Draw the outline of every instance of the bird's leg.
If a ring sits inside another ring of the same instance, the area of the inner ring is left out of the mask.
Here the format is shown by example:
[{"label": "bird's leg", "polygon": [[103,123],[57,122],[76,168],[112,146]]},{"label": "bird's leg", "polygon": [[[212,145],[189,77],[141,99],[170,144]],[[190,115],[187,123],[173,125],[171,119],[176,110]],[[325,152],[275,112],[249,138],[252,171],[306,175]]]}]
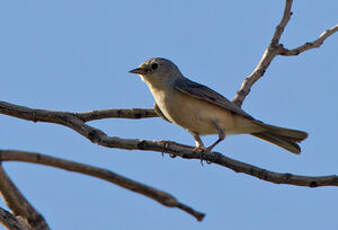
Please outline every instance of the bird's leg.
[{"label": "bird's leg", "polygon": [[194,136],[196,146],[195,151],[202,150],[204,151],[205,149],[204,145],[198,133],[192,132],[193,138]]},{"label": "bird's leg", "polygon": [[210,151],[219,143],[224,140],[226,136],[222,128],[215,122],[212,123],[215,125],[215,126],[218,132],[218,136],[219,136],[218,140],[217,140],[212,144],[206,148],[207,153],[208,152],[212,152]]},{"label": "bird's leg", "polygon": [[200,153],[200,160],[202,167],[203,165],[203,159],[202,154],[205,150],[206,149],[198,133],[192,132],[192,134],[195,140],[196,148],[195,146],[194,151],[195,151]]}]

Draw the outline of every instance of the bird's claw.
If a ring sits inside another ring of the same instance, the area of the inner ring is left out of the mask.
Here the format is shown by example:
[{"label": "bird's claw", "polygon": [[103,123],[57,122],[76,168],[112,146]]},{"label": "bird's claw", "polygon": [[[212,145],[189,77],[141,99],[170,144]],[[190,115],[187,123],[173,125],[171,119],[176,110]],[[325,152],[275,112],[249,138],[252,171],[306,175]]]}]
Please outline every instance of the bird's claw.
[{"label": "bird's claw", "polygon": [[207,160],[203,159],[203,154],[207,153],[211,153],[211,149],[209,147],[205,148],[207,147],[203,147],[199,146],[201,147],[195,147],[193,150],[200,155],[200,162],[202,166],[204,166],[203,164],[203,160],[205,160],[207,164],[211,164],[211,162]]},{"label": "bird's claw", "polygon": [[200,162],[203,167],[203,159],[204,161],[203,157],[203,154],[206,153],[207,148],[203,147],[199,146],[201,147],[196,147],[192,150],[195,150],[193,151],[200,155]]}]

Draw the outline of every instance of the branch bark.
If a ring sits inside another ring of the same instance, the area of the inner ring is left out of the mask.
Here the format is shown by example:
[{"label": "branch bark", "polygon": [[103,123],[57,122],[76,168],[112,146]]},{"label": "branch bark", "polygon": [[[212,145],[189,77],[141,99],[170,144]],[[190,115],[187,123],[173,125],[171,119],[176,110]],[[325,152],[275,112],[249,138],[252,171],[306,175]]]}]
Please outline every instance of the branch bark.
[{"label": "branch bark", "polygon": [[72,114],[85,122],[102,119],[109,118],[127,118],[132,119],[149,118],[156,117],[158,116],[153,109],[146,109],[135,108],[131,109],[114,109],[100,110],[96,110],[88,112],[78,113],[76,113]]},{"label": "branch bark", "polygon": [[[182,210],[195,217],[199,222],[204,218],[205,214],[195,210],[192,208],[180,202],[173,196],[165,192],[130,179],[122,176],[111,171],[104,169],[88,165],[49,156],[38,153],[14,150],[0,150],[0,161],[15,161],[26,162],[49,166],[62,169],[73,172],[76,172],[108,181],[109,182],[129,190],[143,195],[156,201],[165,206],[170,207],[175,207]],[[11,197],[16,194],[13,194],[13,189],[7,188],[5,191],[12,194],[5,197]],[[15,202],[14,205],[19,205],[22,203]],[[19,209],[12,206],[11,204],[10,208]],[[21,197],[19,196],[13,196],[16,197]]]}]

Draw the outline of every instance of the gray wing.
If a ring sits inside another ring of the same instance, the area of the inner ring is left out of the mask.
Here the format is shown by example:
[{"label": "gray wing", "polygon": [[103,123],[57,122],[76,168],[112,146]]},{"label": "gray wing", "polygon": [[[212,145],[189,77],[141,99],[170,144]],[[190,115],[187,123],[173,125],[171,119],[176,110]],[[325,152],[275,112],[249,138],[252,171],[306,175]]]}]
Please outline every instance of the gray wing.
[{"label": "gray wing", "polygon": [[187,94],[201,100],[203,100],[223,108],[232,112],[240,115],[252,120],[256,120],[254,118],[244,111],[239,107],[221,95],[215,91],[205,86],[198,83],[192,81],[186,78],[182,77],[175,80],[175,88],[183,93]]},{"label": "gray wing", "polygon": [[163,119],[171,123],[165,116],[160,109],[156,103],[155,102],[154,109],[154,110],[158,116],[159,116]]}]

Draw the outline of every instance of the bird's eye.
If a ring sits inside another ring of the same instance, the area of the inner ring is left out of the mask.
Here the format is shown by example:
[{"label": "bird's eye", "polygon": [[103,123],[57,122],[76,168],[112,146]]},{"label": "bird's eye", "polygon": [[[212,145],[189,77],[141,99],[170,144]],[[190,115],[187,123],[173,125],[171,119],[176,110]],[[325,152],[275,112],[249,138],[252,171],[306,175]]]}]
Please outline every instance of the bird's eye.
[{"label": "bird's eye", "polygon": [[151,66],[152,71],[153,70],[156,70],[158,68],[158,64],[157,63],[153,63]]}]

